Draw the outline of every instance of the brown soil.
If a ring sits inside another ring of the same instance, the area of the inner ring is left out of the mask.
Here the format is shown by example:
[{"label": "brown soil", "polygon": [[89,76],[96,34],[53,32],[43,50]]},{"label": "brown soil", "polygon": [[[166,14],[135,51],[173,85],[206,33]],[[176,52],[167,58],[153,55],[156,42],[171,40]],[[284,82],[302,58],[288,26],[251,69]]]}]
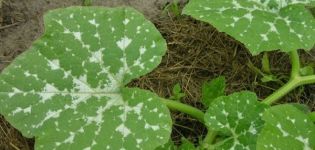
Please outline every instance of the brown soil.
[{"label": "brown soil", "polygon": [[[280,85],[274,82],[268,83],[262,83],[259,78],[262,78],[245,65],[250,61],[259,68],[261,56],[252,57],[244,47],[243,45],[224,34],[217,31],[211,26],[192,19],[186,16],[174,17],[171,13],[163,14],[161,11],[167,0],[94,0],[94,5],[101,6],[108,6],[112,7],[126,5],[134,7],[142,12],[152,21],[153,21],[168,43],[168,50],[159,67],[149,74],[138,79],[129,84],[129,86],[135,86],[150,90],[155,92],[162,97],[169,97],[173,86],[178,82],[187,96],[181,101],[204,110],[199,100],[201,95],[200,88],[203,82],[210,80],[220,75],[226,76],[227,82],[227,93],[245,90],[255,91],[260,98],[264,98]],[[43,13],[48,10],[56,8],[82,4],[82,0],[4,0],[2,8],[0,6],[0,71],[5,67],[18,55],[29,47],[33,41],[39,37],[43,31],[43,23],[42,19]],[[179,144],[182,135],[197,144],[199,138],[206,133],[205,127],[192,118],[184,114],[174,112],[172,116],[175,123],[173,129],[172,140]],[[0,150],[33,149],[34,140],[25,138],[2,117],[0,115]],[[298,102],[306,104],[315,110],[315,92],[314,94],[315,86],[309,85],[297,89],[284,98],[282,102]],[[274,52],[270,54],[270,59],[273,73],[284,77],[283,80],[287,80],[290,67],[288,56],[282,53]],[[312,53],[301,53],[303,64],[308,64],[315,61],[315,54],[313,49]]]}]

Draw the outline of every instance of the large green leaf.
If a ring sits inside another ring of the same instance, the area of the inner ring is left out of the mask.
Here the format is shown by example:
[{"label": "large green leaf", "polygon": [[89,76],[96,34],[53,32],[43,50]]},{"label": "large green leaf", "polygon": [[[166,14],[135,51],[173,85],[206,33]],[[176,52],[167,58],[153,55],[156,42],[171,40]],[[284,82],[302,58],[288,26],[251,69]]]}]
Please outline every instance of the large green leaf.
[{"label": "large green leaf", "polygon": [[269,109],[265,112],[263,116],[263,120],[265,121],[265,125],[262,130],[257,142],[257,150],[268,150],[272,149],[283,150],[311,150],[315,148],[315,126],[310,118],[305,113],[294,106],[287,104],[275,106]]},{"label": "large green leaf", "polygon": [[264,51],[279,50],[286,52],[292,51],[298,49],[304,49],[309,50],[314,46],[315,38],[315,21],[310,11],[305,8],[305,5],[310,5],[314,6],[314,0],[191,0],[188,5],[184,9],[184,13],[202,21],[210,23],[220,31],[225,32],[241,42],[249,49],[251,53],[255,55]]},{"label": "large green leaf", "polygon": [[86,150],[109,149],[121,150],[126,149],[153,149],[167,142],[170,136],[171,128],[171,120],[168,108],[159,101],[159,97],[152,93],[141,89],[124,87],[127,83],[136,78],[149,72],[159,64],[166,49],[166,43],[153,24],[146,20],[143,15],[131,8],[71,7],[70,8],[54,10],[45,15],[45,34],[33,44],[31,48],[20,56],[0,74],[0,112],[4,117],[27,137],[36,136],[35,149],[82,149]]},{"label": "large green leaf", "polygon": [[231,95],[227,96],[222,96],[214,100],[211,104],[205,115],[205,121],[207,126],[214,131],[218,131],[227,136],[227,138],[214,145],[215,149],[222,149],[226,150],[235,149],[251,149],[251,150],[256,148],[256,143],[257,137],[260,131],[263,124],[261,117],[263,113],[268,106],[257,101],[257,98],[255,94],[251,92],[244,91],[244,92],[235,93]]}]

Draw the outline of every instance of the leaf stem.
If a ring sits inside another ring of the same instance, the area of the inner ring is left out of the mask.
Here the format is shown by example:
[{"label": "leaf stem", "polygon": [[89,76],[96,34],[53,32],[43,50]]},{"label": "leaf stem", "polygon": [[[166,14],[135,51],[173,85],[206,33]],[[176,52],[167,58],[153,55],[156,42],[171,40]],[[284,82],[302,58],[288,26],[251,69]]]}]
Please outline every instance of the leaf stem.
[{"label": "leaf stem", "polygon": [[[195,118],[199,121],[204,124],[204,112],[196,108],[186,104],[180,103],[181,102],[165,99],[161,99],[161,100],[169,109],[179,111],[187,114]],[[204,140],[203,139],[203,144],[208,147],[212,144],[218,132],[212,131],[208,128],[208,132]]]},{"label": "leaf stem", "polygon": [[271,105],[272,104],[276,102],[280,99],[285,95],[297,87],[302,85],[315,83],[315,75],[301,76],[299,72],[300,70],[300,62],[298,52],[297,50],[291,52],[290,55],[292,67],[290,80],[279,89],[269,96],[263,100],[263,103]]},{"label": "leaf stem", "polygon": [[269,59],[268,52],[264,52],[262,60],[262,69],[265,73],[270,74],[271,74],[270,64]]},{"label": "leaf stem", "polygon": [[279,89],[278,90],[274,92],[262,101],[262,103],[264,103],[270,105],[273,103],[277,102],[277,101],[288,93],[292,90],[298,86],[298,80],[294,79],[296,80],[290,80]]},{"label": "leaf stem", "polygon": [[299,74],[300,68],[300,62],[299,55],[297,50],[290,52],[291,66],[292,64],[291,73],[291,80],[295,79],[295,78],[300,76],[300,72]]},{"label": "leaf stem", "polygon": [[214,141],[216,136],[217,136],[217,132],[215,131],[213,131],[208,128],[208,132],[204,139],[203,140],[201,147],[203,149],[212,149],[213,145],[212,145]]},{"label": "leaf stem", "polygon": [[180,103],[181,102],[165,99],[161,99],[162,101],[169,109],[179,111],[187,114],[195,118],[199,121],[203,123],[204,123],[204,113],[200,110],[196,108],[186,104]]}]

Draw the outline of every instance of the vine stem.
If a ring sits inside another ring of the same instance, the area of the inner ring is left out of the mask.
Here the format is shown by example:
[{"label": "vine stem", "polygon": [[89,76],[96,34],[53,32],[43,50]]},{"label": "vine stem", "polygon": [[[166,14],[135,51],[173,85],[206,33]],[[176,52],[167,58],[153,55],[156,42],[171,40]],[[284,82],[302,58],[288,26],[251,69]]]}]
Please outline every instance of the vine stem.
[{"label": "vine stem", "polygon": [[212,145],[214,141],[216,136],[217,136],[217,132],[215,131],[211,131],[208,127],[208,131],[204,139],[203,140],[201,147],[204,149],[212,149],[213,145]]},{"label": "vine stem", "polygon": [[[292,67],[291,70],[291,76],[289,81],[276,91],[272,94],[263,100],[262,103],[264,103],[270,105],[276,102],[282,98],[285,95],[297,87],[302,85],[315,83],[315,75],[301,76],[300,73],[300,61],[298,52],[297,50],[295,51],[290,52],[290,58]],[[204,112],[196,108],[186,104],[176,101],[164,99],[160,99],[169,109],[182,112],[187,114],[195,118],[199,121],[203,123],[204,123]],[[208,128],[208,132],[206,136],[203,141],[203,145],[202,146],[207,149],[209,149],[215,138],[217,134],[216,132],[209,129]],[[312,113],[311,116],[314,117],[314,113]]]},{"label": "vine stem", "polygon": [[169,109],[179,111],[187,114],[195,118],[199,121],[203,123],[204,123],[204,113],[200,110],[196,108],[186,104],[184,104],[180,102],[172,100],[162,99],[161,100]]},{"label": "vine stem", "polygon": [[291,73],[291,80],[292,80],[300,76],[300,72],[299,74],[300,68],[300,62],[299,55],[297,50],[290,52],[291,66],[292,64]]},{"label": "vine stem", "polygon": [[262,60],[262,70],[266,73],[271,74],[270,64],[269,59],[268,52],[264,52]]},{"label": "vine stem", "polygon": [[[289,81],[276,91],[272,94],[263,100],[262,103],[264,103],[270,105],[276,102],[282,98],[285,95],[297,87],[302,85],[315,83],[315,75],[301,76],[300,73],[300,61],[298,52],[297,50],[295,51],[290,52],[290,58],[292,67],[291,70],[291,76]],[[204,119],[204,112],[196,108],[186,104],[181,103],[177,101],[169,100],[165,99],[161,99],[162,101],[169,109],[179,111],[183,113],[185,113],[195,118],[199,121],[205,124]],[[202,148],[207,149],[211,149],[211,146],[217,134],[217,132],[213,131],[208,128],[208,132],[202,143]],[[314,120],[315,116],[315,112],[314,112],[310,114],[310,117]]]},{"label": "vine stem", "polygon": [[[182,112],[183,113],[185,113],[195,118],[199,121],[204,124],[204,117],[205,113],[200,110],[196,108],[186,104],[184,104],[180,102],[172,100],[165,99],[161,99],[161,100],[169,109]],[[203,144],[204,147],[210,147],[215,138],[217,134],[217,132],[213,131],[212,130],[208,128],[208,131],[206,136],[203,141],[204,141]]]},{"label": "vine stem", "polygon": [[290,52],[290,58],[292,67],[291,72],[291,76],[289,81],[276,91],[262,101],[262,103],[264,103],[270,105],[276,102],[282,98],[283,96],[287,94],[291,91],[297,87],[302,85],[315,83],[315,75],[301,76],[299,70],[300,72],[300,62],[298,52],[297,50],[295,51]]}]

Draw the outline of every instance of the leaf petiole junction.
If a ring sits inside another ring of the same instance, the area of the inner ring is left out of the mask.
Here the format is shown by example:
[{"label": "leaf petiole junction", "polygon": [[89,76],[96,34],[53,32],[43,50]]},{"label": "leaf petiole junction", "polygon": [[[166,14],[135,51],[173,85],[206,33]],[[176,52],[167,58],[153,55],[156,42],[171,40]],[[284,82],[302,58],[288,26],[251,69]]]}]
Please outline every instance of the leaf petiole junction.
[{"label": "leaf petiole junction", "polygon": [[274,92],[269,96],[263,100],[263,103],[271,105],[279,100],[288,93],[297,87],[302,85],[311,84],[315,83],[315,75],[311,75],[303,76],[300,74],[300,69],[301,67],[300,62],[299,55],[297,50],[290,52],[290,58],[292,66],[291,72],[291,76],[289,81],[276,91]]}]

